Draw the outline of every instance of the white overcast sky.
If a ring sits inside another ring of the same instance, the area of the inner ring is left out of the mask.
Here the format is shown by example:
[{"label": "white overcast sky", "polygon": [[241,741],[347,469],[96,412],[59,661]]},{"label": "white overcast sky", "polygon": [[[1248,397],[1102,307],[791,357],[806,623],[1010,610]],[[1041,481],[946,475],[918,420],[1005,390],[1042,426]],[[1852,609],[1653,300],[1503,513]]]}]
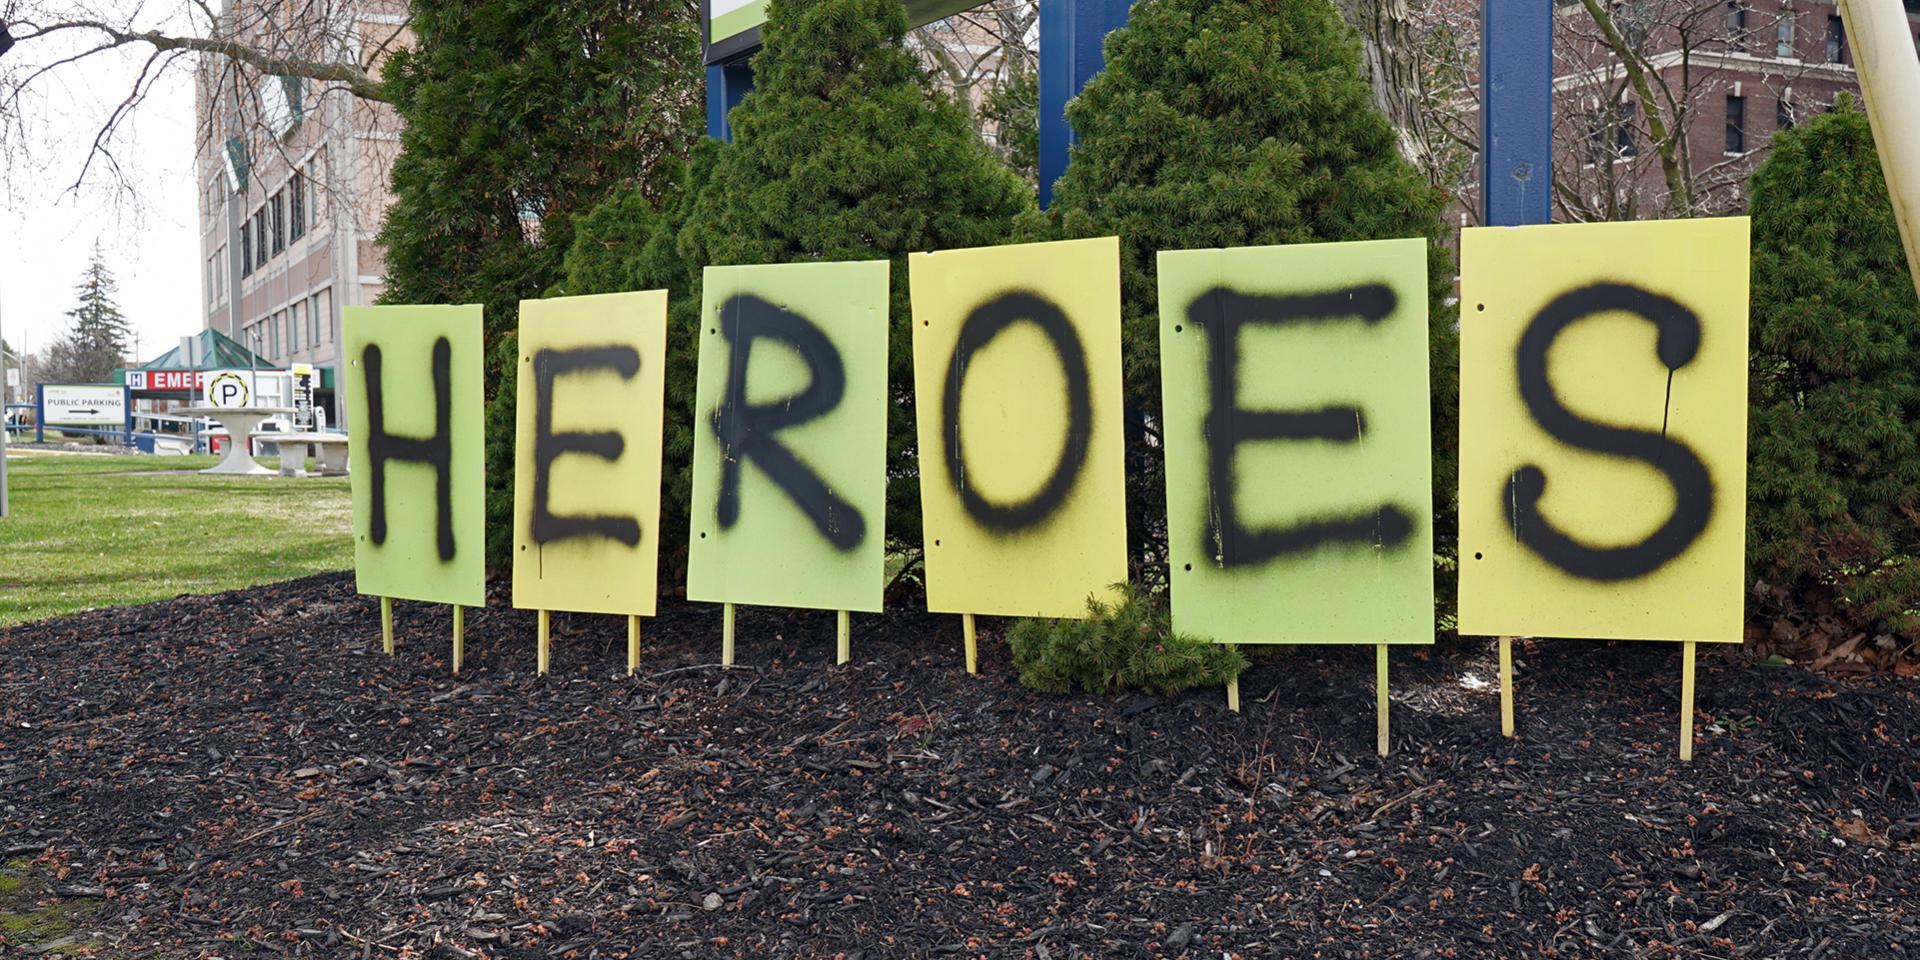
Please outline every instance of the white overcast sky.
[{"label": "white overcast sky", "polygon": [[[15,151],[0,209],[9,227],[0,238],[0,332],[10,345],[38,353],[67,330],[75,290],[96,239],[119,284],[118,302],[138,337],[140,361],[149,360],[201,328],[201,267],[192,169],[195,130],[191,62],[183,58],[136,111],[113,147],[135,190],[132,198],[116,195],[109,178],[89,173],[91,185],[76,193],[66,189],[75,181],[100,122],[127,92],[143,55],[100,55],[64,69],[41,87],[38,101],[23,111],[34,137],[24,162]],[[42,51],[16,47],[9,55],[44,63]]]}]

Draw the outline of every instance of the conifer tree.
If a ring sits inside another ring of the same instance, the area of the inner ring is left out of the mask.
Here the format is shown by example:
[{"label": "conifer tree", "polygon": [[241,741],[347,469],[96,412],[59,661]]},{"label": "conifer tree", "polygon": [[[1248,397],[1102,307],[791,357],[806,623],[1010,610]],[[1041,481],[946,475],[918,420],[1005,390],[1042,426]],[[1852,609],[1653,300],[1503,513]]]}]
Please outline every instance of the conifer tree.
[{"label": "conifer tree", "polygon": [[[1118,234],[1122,243],[1125,378],[1130,406],[1157,424],[1160,396],[1155,256],[1160,250],[1439,236],[1442,198],[1399,153],[1393,128],[1376,108],[1361,66],[1359,47],[1334,6],[1322,0],[1139,0],[1126,25],[1106,39],[1106,66],[1067,108],[1078,139],[1050,210],[1058,231],[1071,238]],[[1444,303],[1453,276],[1447,253],[1435,243],[1430,269],[1436,546],[1447,551],[1453,531],[1457,341],[1452,310]],[[1137,558],[1156,571],[1164,561],[1164,527],[1148,520],[1164,516],[1164,481],[1159,446],[1146,440],[1141,427],[1129,441],[1129,511]]]},{"label": "conifer tree", "polygon": [[[695,288],[687,299],[698,305],[698,268],[705,265],[892,259],[889,385],[895,397],[889,427],[889,466],[894,478],[915,477],[910,315],[906,255],[911,252],[1006,243],[1014,218],[1033,207],[1030,191],[977,136],[963,107],[932,87],[903,43],[907,20],[900,0],[770,0],[763,50],[755,57],[756,87],[729,116],[735,142],[720,151],[678,237],[679,255]],[[915,481],[890,483],[887,530],[891,539],[919,543],[919,496]],[[685,471],[686,460],[669,465]]]},{"label": "conifer tree", "polygon": [[1920,311],[1867,119],[1844,97],[1834,110],[1775,138],[1772,151],[1751,179],[1753,251],[1751,443],[1749,489],[1749,550],[1755,576],[1792,591],[1835,588],[1845,610],[1865,623],[1882,622],[1913,640],[1920,635],[1920,474]]},{"label": "conifer tree", "polygon": [[489,354],[488,555],[493,567],[506,566],[510,554],[513,447],[513,406],[515,391],[512,334],[519,300],[540,296],[561,279],[562,258],[572,244],[575,220],[619,186],[630,185],[657,199],[663,178],[692,141],[700,102],[698,29],[692,6],[677,0],[412,0],[414,48],[397,52],[385,71],[393,102],[406,123],[391,178],[395,198],[380,236],[387,253],[386,303],[484,303]]},{"label": "conifer tree", "polygon": [[117,284],[96,241],[88,265],[75,289],[77,305],[65,312],[73,324],[66,337],[51,347],[48,374],[52,379],[85,383],[107,382],[122,365],[130,336],[129,324],[116,302]]}]

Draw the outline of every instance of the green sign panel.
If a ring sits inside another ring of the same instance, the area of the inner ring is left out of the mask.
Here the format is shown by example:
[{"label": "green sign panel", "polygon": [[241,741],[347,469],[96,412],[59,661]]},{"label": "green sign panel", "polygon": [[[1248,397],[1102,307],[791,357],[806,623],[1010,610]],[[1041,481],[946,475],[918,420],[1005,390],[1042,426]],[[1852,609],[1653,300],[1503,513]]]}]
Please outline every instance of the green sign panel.
[{"label": "green sign panel", "polygon": [[1431,643],[1434,635],[1426,244],[1412,240],[1162,252],[1158,259],[1163,396],[1173,614],[1176,629],[1227,643]]},{"label": "green sign panel", "polygon": [[878,611],[882,605],[886,477],[889,262],[868,262],[706,267],[699,341],[688,594],[692,600],[823,609]]},{"label": "green sign panel", "polygon": [[484,417],[482,393],[482,307],[472,305],[347,307],[343,314],[356,580],[362,594],[479,607],[485,604],[484,559]]}]

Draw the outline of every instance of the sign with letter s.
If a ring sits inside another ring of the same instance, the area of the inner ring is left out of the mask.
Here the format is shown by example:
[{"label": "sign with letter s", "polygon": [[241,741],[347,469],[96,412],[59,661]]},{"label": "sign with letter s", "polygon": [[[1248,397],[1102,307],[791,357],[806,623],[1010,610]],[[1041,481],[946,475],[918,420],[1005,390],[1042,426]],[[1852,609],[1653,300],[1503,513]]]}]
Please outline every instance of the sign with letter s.
[{"label": "sign with letter s", "polygon": [[1468,229],[1463,235],[1460,487],[1461,536],[1459,626],[1463,634],[1722,642],[1742,640],[1746,480],[1749,230],[1746,218]]}]

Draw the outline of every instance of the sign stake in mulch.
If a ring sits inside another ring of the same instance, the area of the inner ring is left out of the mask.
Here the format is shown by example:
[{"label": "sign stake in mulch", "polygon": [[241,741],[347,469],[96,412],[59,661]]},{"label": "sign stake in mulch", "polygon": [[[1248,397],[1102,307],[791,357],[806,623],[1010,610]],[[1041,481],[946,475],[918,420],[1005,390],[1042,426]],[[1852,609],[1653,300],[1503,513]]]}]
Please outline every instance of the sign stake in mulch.
[{"label": "sign stake in mulch", "polygon": [[[1237,674],[1228,678],[1226,685],[1226,697],[1229,710],[1236,713],[1240,712],[1240,703],[1238,679]],[[1237,650],[1238,644],[1227,644],[1229,650]]]},{"label": "sign stake in mulch", "polygon": [[628,615],[627,649],[627,671],[630,678],[637,672],[640,658],[641,620],[640,615]]},{"label": "sign stake in mulch", "polygon": [[1386,757],[1389,752],[1390,729],[1389,724],[1389,686],[1388,643],[1376,644],[1376,695],[1377,717],[1377,752],[1380,757]]},{"label": "sign stake in mulch", "polygon": [[722,665],[729,668],[733,666],[735,661],[735,638],[736,616],[735,605],[731,603],[725,603],[723,610]]},{"label": "sign stake in mulch", "polygon": [[976,624],[974,615],[966,612],[962,617],[964,652],[966,669],[969,674],[977,674],[977,651]]},{"label": "sign stake in mulch", "polygon": [[1681,726],[1680,759],[1684,762],[1691,762],[1694,737],[1693,733],[1696,649],[1696,641],[1683,641],[1681,693]]},{"label": "sign stake in mulch", "polygon": [[452,672],[458,676],[463,664],[464,652],[464,607],[459,604],[452,604],[452,638],[453,642],[452,663]]},{"label": "sign stake in mulch", "polygon": [[390,656],[394,654],[395,650],[393,623],[393,602],[391,597],[383,596],[379,598],[380,604],[383,646],[383,651]]},{"label": "sign stake in mulch", "polygon": [[1501,636],[1498,640],[1499,672],[1499,688],[1502,735],[1509,738],[1515,737],[1515,720],[1513,687],[1512,636]]},{"label": "sign stake in mulch", "polygon": [[850,610],[839,610],[837,616],[837,665],[847,665],[851,659],[851,643]]},{"label": "sign stake in mulch", "polygon": [[543,676],[549,672],[550,630],[550,611],[542,609],[537,612],[537,674]]}]

